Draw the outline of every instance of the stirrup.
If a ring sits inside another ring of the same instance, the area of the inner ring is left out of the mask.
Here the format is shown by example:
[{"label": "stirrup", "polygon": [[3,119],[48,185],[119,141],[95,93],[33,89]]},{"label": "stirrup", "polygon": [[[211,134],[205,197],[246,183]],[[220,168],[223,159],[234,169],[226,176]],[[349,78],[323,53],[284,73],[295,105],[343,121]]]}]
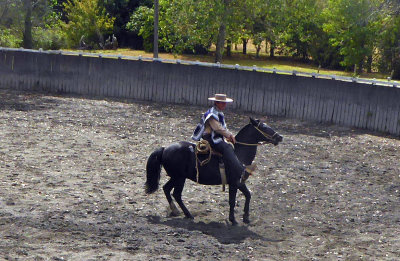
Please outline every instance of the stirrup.
[{"label": "stirrup", "polygon": [[240,179],[240,183],[242,184],[246,184],[245,183],[249,177],[251,175],[255,172],[256,168],[256,164],[252,164],[247,166],[246,166],[244,171]]},{"label": "stirrup", "polygon": [[245,167],[245,172],[247,172],[251,175],[254,173],[257,167],[255,163],[252,164]]}]

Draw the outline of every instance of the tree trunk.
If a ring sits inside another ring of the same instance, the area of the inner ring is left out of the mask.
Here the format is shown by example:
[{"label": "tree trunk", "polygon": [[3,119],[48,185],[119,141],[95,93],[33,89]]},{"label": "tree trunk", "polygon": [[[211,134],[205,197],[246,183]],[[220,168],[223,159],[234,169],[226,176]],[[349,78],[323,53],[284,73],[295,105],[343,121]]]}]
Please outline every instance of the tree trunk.
[{"label": "tree trunk", "polygon": [[243,52],[241,53],[246,54],[247,54],[247,47],[248,39],[242,38],[243,48]]},{"label": "tree trunk", "polygon": [[229,4],[231,0],[224,0],[224,8],[223,17],[222,17],[218,33],[217,41],[216,45],[215,62],[221,62],[224,48],[224,45],[226,33],[226,26],[229,9]]},{"label": "tree trunk", "polygon": [[223,21],[220,26],[219,29],[218,37],[216,47],[215,62],[221,62],[222,60],[223,49],[225,40],[226,28],[225,22]]},{"label": "tree trunk", "polygon": [[4,9],[1,15],[0,16],[0,24],[2,24],[2,21],[6,13],[8,13],[9,4],[7,2],[4,7]]},{"label": "tree trunk", "polygon": [[256,58],[259,58],[260,54],[259,56],[262,47],[261,44],[258,44],[256,47]]},{"label": "tree trunk", "polygon": [[392,67],[393,69],[391,75],[392,80],[400,80],[400,57],[397,58],[397,59],[393,61],[393,67]]},{"label": "tree trunk", "polygon": [[275,43],[271,41],[270,44],[270,57],[273,58],[274,57],[275,47]]},{"label": "tree trunk", "polygon": [[231,57],[231,53],[232,45],[231,40],[227,40],[227,57]]},{"label": "tree trunk", "polygon": [[367,73],[371,73],[372,71],[372,55],[369,55],[367,58]]},{"label": "tree trunk", "polygon": [[267,39],[265,41],[265,53],[267,54],[269,50],[269,43]]},{"label": "tree trunk", "polygon": [[158,42],[159,38],[158,34],[159,20],[159,2],[158,0],[154,0],[154,30],[153,49],[153,58],[158,58]]},{"label": "tree trunk", "polygon": [[361,60],[358,65],[357,68],[357,74],[360,75],[362,73],[363,69],[364,62],[365,61]]},{"label": "tree trunk", "polygon": [[24,6],[26,11],[25,20],[25,24],[23,36],[23,47],[27,49],[31,49],[33,48],[32,35],[32,0],[24,0]]}]

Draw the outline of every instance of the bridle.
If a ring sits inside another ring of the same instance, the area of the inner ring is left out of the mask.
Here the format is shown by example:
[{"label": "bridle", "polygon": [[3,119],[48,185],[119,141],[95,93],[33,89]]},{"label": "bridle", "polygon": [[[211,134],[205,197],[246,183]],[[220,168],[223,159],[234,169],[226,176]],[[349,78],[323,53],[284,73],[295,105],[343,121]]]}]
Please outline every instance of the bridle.
[{"label": "bridle", "polygon": [[[270,140],[273,140],[276,135],[278,135],[278,134],[276,131],[272,136],[266,133],[259,128],[259,127],[261,123],[260,121],[257,126],[252,125],[255,129],[261,133],[264,137]],[[258,146],[263,145],[268,142],[264,141],[266,142],[260,142],[255,144],[247,143],[237,141],[235,142],[241,145],[250,146]]]}]

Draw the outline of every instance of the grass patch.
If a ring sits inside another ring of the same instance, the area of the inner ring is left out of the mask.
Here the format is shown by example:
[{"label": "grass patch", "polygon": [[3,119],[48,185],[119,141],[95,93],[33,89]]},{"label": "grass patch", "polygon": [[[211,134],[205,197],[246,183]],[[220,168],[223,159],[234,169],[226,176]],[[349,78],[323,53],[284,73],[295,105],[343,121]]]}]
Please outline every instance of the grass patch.
[{"label": "grass patch", "polygon": [[[223,56],[223,63],[233,65],[238,64],[242,66],[252,66],[254,65],[261,68],[265,68],[292,71],[312,73],[313,72],[322,74],[344,76],[352,77],[354,72],[349,72],[337,70],[321,69],[318,72],[318,66],[312,64],[299,61],[289,57],[277,56],[273,58],[269,57],[265,53],[261,53],[259,58],[256,58],[255,52],[250,51],[249,53],[245,55],[240,52],[242,51],[232,51],[232,57]],[[165,59],[176,59],[194,61],[207,62],[214,63],[214,55],[211,51],[208,55],[195,55],[183,54],[176,55],[169,53],[159,53],[159,57]],[[85,50],[85,52],[92,53],[98,53],[118,55],[131,56],[153,57],[153,53],[146,52],[142,50],[134,50],[126,48],[121,48],[117,50]],[[387,80],[388,75],[374,72],[372,73],[363,73],[357,77],[381,80]],[[70,51],[77,51],[75,50],[67,50]]]}]

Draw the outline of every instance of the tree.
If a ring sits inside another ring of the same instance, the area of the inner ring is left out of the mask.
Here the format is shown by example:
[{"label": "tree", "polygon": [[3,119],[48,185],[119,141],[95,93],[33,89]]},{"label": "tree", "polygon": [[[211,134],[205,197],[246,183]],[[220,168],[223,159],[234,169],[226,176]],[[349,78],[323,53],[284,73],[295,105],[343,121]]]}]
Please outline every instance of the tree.
[{"label": "tree", "polygon": [[58,21],[53,15],[54,13],[52,9],[53,3],[58,0],[0,0],[0,44],[3,46],[18,47],[23,46],[26,48],[41,48],[46,49],[53,48],[57,48],[62,45],[61,36],[62,34],[60,29],[59,31]]},{"label": "tree", "polygon": [[[212,41],[216,26],[215,22],[215,9],[212,0],[204,0],[200,1],[192,0],[160,0],[159,21],[159,44],[160,50],[176,53],[185,53],[183,52],[197,53],[207,51]],[[130,22],[127,24],[127,28],[137,33],[143,37],[144,41],[145,50],[151,51],[153,47],[152,41],[153,37],[153,16],[154,12],[152,8],[143,6],[138,8],[131,16]]]},{"label": "tree", "polygon": [[33,45],[32,38],[32,0],[24,0],[24,8],[26,12],[25,17],[25,23],[23,37],[23,47],[27,49],[32,49]]},{"label": "tree", "polygon": [[137,49],[142,49],[143,47],[142,39],[135,33],[127,28],[127,25],[130,20],[131,15],[138,7],[143,6],[151,8],[153,4],[153,0],[99,0],[102,1],[107,13],[111,16],[115,18],[113,33],[118,39],[119,44],[122,46],[126,46]]},{"label": "tree", "polygon": [[321,19],[322,3],[317,0],[284,0],[283,3],[282,8],[285,15],[282,15],[283,19],[283,25],[280,25],[281,30],[280,39],[283,44],[288,48],[289,54],[291,54],[295,57],[300,57],[306,61],[309,57],[314,44],[316,44],[322,31],[322,23]]},{"label": "tree", "polygon": [[[264,13],[265,35],[266,43],[269,43],[269,53],[270,57],[274,57],[275,53],[275,49],[280,40],[281,36],[284,31],[284,21],[285,12],[282,8],[282,0],[271,0],[265,3],[268,3],[263,7],[262,12]],[[266,46],[266,53],[267,51],[267,44]]]},{"label": "tree", "polygon": [[161,43],[164,46],[165,50],[180,53],[206,53],[211,45],[211,43],[215,43],[216,35],[219,25],[216,20],[219,15],[221,1],[207,0],[203,0],[199,1],[195,0],[177,0],[173,1],[163,0],[159,3],[163,10],[160,19],[160,38],[162,38]]},{"label": "tree", "polygon": [[341,64],[349,69],[353,66],[357,66],[357,73],[361,73],[364,65],[365,58],[372,55],[374,42],[377,35],[377,27],[378,15],[376,12],[373,16],[371,11],[376,7],[376,3],[372,0],[329,0],[328,5],[323,14],[326,16],[327,20],[323,26],[325,32],[329,34],[331,45],[338,48],[340,53],[343,57]]},{"label": "tree", "polygon": [[70,0],[64,4],[64,9],[67,15],[66,16],[68,20],[63,26],[67,36],[68,45],[71,47],[77,47],[80,41],[84,38],[87,45],[91,48],[96,48],[101,47],[104,43],[104,34],[112,33],[115,18],[110,17],[106,12],[104,7],[99,4],[99,0]]},{"label": "tree", "polygon": [[19,22],[24,20],[24,15],[21,9],[23,10],[22,5],[23,5],[21,0],[0,0],[0,46],[7,47],[20,47],[22,42],[22,35],[23,23]]},{"label": "tree", "polygon": [[380,72],[385,72],[391,74],[392,79],[400,80],[400,0],[385,0],[381,6],[378,11],[383,13],[385,15],[382,20],[380,31],[380,42],[378,46],[380,55],[379,64],[378,64]]},{"label": "tree", "polygon": [[137,34],[143,38],[143,46],[145,51],[151,52],[153,49],[153,32],[154,10],[146,6],[140,6],[131,16],[129,21],[126,26],[127,29]]}]

